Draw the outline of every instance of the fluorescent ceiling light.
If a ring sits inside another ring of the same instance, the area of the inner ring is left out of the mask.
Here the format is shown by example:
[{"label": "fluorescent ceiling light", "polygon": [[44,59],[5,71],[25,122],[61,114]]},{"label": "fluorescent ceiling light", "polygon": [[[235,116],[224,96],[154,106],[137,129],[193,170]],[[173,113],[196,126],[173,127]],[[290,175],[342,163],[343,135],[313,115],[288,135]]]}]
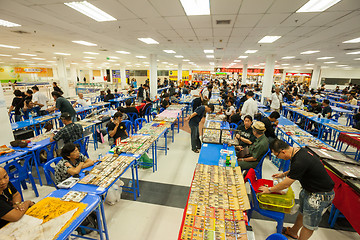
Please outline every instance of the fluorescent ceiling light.
[{"label": "fluorescent ceiling light", "polygon": [[164,52],[169,53],[177,53],[173,50],[163,50]]},{"label": "fluorescent ceiling light", "polygon": [[312,67],[308,67],[305,69],[314,69]]},{"label": "fluorescent ceiling light", "polygon": [[284,66],[289,66],[291,64],[280,64]]},{"label": "fluorescent ceiling light", "polygon": [[320,12],[324,11],[337,3],[342,0],[310,0],[305,4],[298,10],[295,12]]},{"label": "fluorescent ceiling light", "polygon": [[18,60],[25,60],[27,59],[21,58],[13,58],[11,59]]},{"label": "fluorescent ceiling light", "polygon": [[210,1],[208,0],[180,0],[181,3],[185,11],[186,15],[190,16],[195,15],[210,15]]},{"label": "fluorescent ceiling light", "polygon": [[9,57],[13,55],[1,54],[0,55],[1,56]]},{"label": "fluorescent ceiling light", "polygon": [[57,61],[47,61],[45,62],[55,63]]},{"label": "fluorescent ceiling light", "polygon": [[116,62],[116,60],[115,60],[110,59],[110,60],[107,61],[111,62]]},{"label": "fluorescent ceiling light", "polygon": [[319,60],[333,59],[335,57],[319,57],[321,58],[316,58]]},{"label": "fluorescent ceiling light", "polygon": [[149,62],[142,62],[145,64],[149,64]]},{"label": "fluorescent ceiling light", "polygon": [[90,3],[86,1],[81,1],[83,2],[75,2],[63,3],[66,5],[83,14],[99,22],[110,21],[114,21],[118,20],[116,19],[110,15],[98,8]]},{"label": "fluorescent ceiling light", "polygon": [[178,58],[185,58],[181,55],[176,55],[173,57]]},{"label": "fluorescent ceiling light", "polygon": [[321,52],[318,50],[310,50],[308,51],[302,52],[299,54],[311,54]]},{"label": "fluorescent ceiling light", "polygon": [[75,65],[79,63],[71,63],[69,64],[74,64]]},{"label": "fluorescent ceiling light", "polygon": [[292,66],[297,68],[298,67],[302,67],[299,65],[294,66]]},{"label": "fluorescent ceiling light", "polygon": [[244,59],[249,57],[247,56],[240,56],[238,58]]},{"label": "fluorescent ceiling light", "polygon": [[18,53],[18,55],[29,56],[38,56],[36,54],[32,54],[22,53]]},{"label": "fluorescent ceiling light", "polygon": [[313,66],[315,64],[305,64],[305,66]]},{"label": "fluorescent ceiling light", "polygon": [[259,39],[258,43],[272,43],[279,39],[280,38],[282,37],[280,36],[267,36],[263,37],[260,41]]},{"label": "fluorescent ceiling light", "polygon": [[121,59],[119,57],[113,56],[109,56],[110,59]]},{"label": "fluorescent ceiling light", "polygon": [[84,58],[89,59],[96,59],[96,57],[85,56]]},{"label": "fluorescent ceiling light", "polygon": [[130,52],[124,51],[116,51],[117,53],[126,54],[130,54]]},{"label": "fluorescent ceiling light", "polygon": [[125,62],[125,64],[131,64],[131,62]]},{"label": "fluorescent ceiling light", "polygon": [[348,67],[348,65],[336,65],[336,67]]},{"label": "fluorescent ceiling light", "polygon": [[259,50],[249,50],[245,51],[246,54],[250,54],[255,53]]},{"label": "fluorescent ceiling light", "polygon": [[15,49],[20,48],[20,47],[8,45],[2,44],[0,44],[0,47],[8,48]]},{"label": "fluorescent ceiling light", "polygon": [[187,62],[191,61],[189,59],[184,59],[183,61]]},{"label": "fluorescent ceiling light", "polygon": [[53,54],[60,55],[64,55],[67,56],[72,54],[66,53],[56,52]]},{"label": "fluorescent ceiling light", "polygon": [[254,67],[259,67],[261,65],[254,65]]},{"label": "fluorescent ceiling light", "polygon": [[265,63],[259,63],[259,65],[265,65]]},{"label": "fluorescent ceiling light", "polygon": [[352,40],[345,41],[342,43],[360,43],[360,36],[359,38],[352,39]]},{"label": "fluorescent ceiling light", "polygon": [[241,62],[241,60],[234,60],[234,62]]},{"label": "fluorescent ceiling light", "polygon": [[168,62],[161,62],[164,64],[168,64]]},{"label": "fluorescent ceiling light", "polygon": [[142,58],[142,59],[147,57],[145,56],[136,56],[136,58]]},{"label": "fluorescent ceiling light", "polygon": [[84,52],[82,53],[93,55],[99,55],[99,53],[93,52]]},{"label": "fluorescent ceiling light", "polygon": [[18,27],[22,25],[20,25],[15,23],[0,19],[0,26],[9,27]]},{"label": "fluorescent ceiling light", "polygon": [[353,60],[360,60],[360,58],[356,58]]},{"label": "fluorescent ceiling light", "polygon": [[97,44],[92,43],[85,41],[79,40],[77,41],[73,41],[71,42],[75,43],[87,46],[97,46]]},{"label": "fluorescent ceiling light", "polygon": [[92,61],[88,60],[82,60],[83,62],[87,62],[88,63]]},{"label": "fluorescent ceiling light", "polygon": [[38,60],[45,60],[45,58],[38,58],[36,57],[31,59]]},{"label": "fluorescent ceiling light", "polygon": [[345,54],[348,54],[350,55],[355,54],[360,54],[360,51],[355,51],[357,52],[350,52]]},{"label": "fluorescent ceiling light", "polygon": [[215,63],[213,62],[208,63],[211,65],[215,65]]},{"label": "fluorescent ceiling light", "polygon": [[327,62],[323,62],[326,64],[330,64],[337,63],[337,61],[331,61]]},{"label": "fluorescent ceiling light", "polygon": [[158,44],[160,43],[155,40],[151,38],[139,38],[137,39],[147,44]]},{"label": "fluorescent ceiling light", "polygon": [[286,57],[282,57],[282,59],[292,59],[296,57],[294,56],[284,56]]},{"label": "fluorescent ceiling light", "polygon": [[214,53],[214,50],[204,50],[204,53]]},{"label": "fluorescent ceiling light", "polygon": [[214,58],[214,55],[206,55],[206,58]]}]

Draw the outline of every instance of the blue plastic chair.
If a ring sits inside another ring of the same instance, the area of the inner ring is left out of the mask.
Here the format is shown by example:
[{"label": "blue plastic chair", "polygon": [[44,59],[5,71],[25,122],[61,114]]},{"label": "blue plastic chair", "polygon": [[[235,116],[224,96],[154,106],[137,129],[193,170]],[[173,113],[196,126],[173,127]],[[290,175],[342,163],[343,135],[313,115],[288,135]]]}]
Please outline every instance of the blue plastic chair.
[{"label": "blue plastic chair", "polygon": [[259,207],[259,203],[257,198],[256,193],[252,185],[250,180],[248,180],[249,184],[250,184],[251,194],[251,199],[250,203],[251,205],[251,209],[248,210],[248,218],[249,224],[252,214],[252,213],[254,210],[260,214],[264,216],[268,217],[277,221],[277,233],[281,234],[282,231],[284,218],[285,214],[283,213],[267,210],[262,209]]},{"label": "blue plastic chair", "polygon": [[237,129],[238,125],[235,123],[231,123],[229,124],[230,128],[231,129]]},{"label": "blue plastic chair", "polygon": [[74,144],[78,144],[79,146],[79,151],[88,158],[89,158],[88,152],[87,152],[89,141],[90,136],[86,136],[86,137],[79,139],[74,142]]},{"label": "blue plastic chair", "polygon": [[145,111],[144,116],[145,118],[146,116],[147,121],[150,122],[151,114],[152,105],[150,106],[148,106]]},{"label": "blue plastic chair", "polygon": [[336,208],[334,204],[332,204],[329,217],[328,222],[328,223],[330,226],[330,228],[334,228],[334,226],[338,217],[345,218],[345,216]]},{"label": "blue plastic chair", "polygon": [[337,112],[336,114],[333,114],[331,118],[331,120],[336,121],[334,122],[338,122],[338,120],[340,116]]},{"label": "blue plastic chair", "polygon": [[268,150],[265,155],[264,155],[260,161],[257,165],[255,169],[254,168],[256,175],[257,179],[262,179],[262,169],[263,163],[265,159],[266,156],[269,155],[269,159],[271,159],[271,151],[269,148]]},{"label": "blue plastic chair", "polygon": [[242,124],[243,120],[240,120],[237,124],[238,126]]},{"label": "blue plastic chair", "polygon": [[57,190],[58,188],[53,179],[52,176],[53,175],[55,174],[55,170],[51,165],[53,162],[56,166],[58,163],[62,158],[63,157],[58,157],[50,160],[44,165],[44,171],[46,178],[47,180],[48,178],[48,185],[54,185],[54,186]]},{"label": "blue plastic chair", "polygon": [[154,118],[158,115],[157,114],[156,112],[152,112],[150,116],[151,116],[151,120],[156,119]]},{"label": "blue plastic chair", "polygon": [[283,235],[278,233],[275,233],[271,235],[266,238],[266,240],[288,240],[288,238]]},{"label": "blue plastic chair", "polygon": [[162,113],[165,109],[166,108],[161,107],[159,113]]},{"label": "blue plastic chair", "polygon": [[135,120],[135,126],[134,124],[135,128],[135,132],[136,132],[141,129],[145,121],[146,124],[147,122],[148,121],[144,118],[139,118]]},{"label": "blue plastic chair", "polygon": [[30,165],[31,167],[30,161],[33,155],[29,154],[8,163],[4,167],[4,168],[8,174],[10,180],[14,186],[18,191],[23,199],[23,195],[22,193],[21,186],[23,189],[27,189],[27,185],[26,183],[27,179],[31,183],[33,190],[37,198],[39,195],[34,179],[32,175]]},{"label": "blue plastic chair", "polygon": [[131,134],[134,132],[133,131],[132,122],[128,120],[123,120],[121,121],[125,124],[128,134],[132,133]]},{"label": "blue plastic chair", "polygon": [[128,112],[130,113],[126,113],[128,117],[128,121],[129,119],[133,125],[135,124],[135,120],[138,118],[138,114],[133,112]]}]

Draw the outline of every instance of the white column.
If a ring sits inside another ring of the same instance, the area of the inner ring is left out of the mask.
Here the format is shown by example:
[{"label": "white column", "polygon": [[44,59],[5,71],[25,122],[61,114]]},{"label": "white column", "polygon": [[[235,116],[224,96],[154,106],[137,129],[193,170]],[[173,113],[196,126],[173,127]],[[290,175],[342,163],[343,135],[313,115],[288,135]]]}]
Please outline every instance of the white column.
[{"label": "white column", "polygon": [[57,64],[57,69],[59,78],[59,82],[62,89],[63,89],[64,95],[65,97],[69,96],[69,85],[67,79],[66,65],[65,64],[64,57],[62,56],[56,58]]},{"label": "white column", "polygon": [[[192,70],[189,70],[189,83],[191,86],[192,82]],[[190,81],[190,77],[191,75],[191,79]]]},{"label": "white column", "polygon": [[182,63],[179,63],[178,66],[178,74],[177,72],[178,78],[178,85],[182,79]]},{"label": "white column", "polygon": [[243,84],[246,83],[247,75],[248,64],[244,64],[243,66],[242,77],[242,82]]},{"label": "white column", "polygon": [[266,58],[266,62],[264,76],[262,83],[262,93],[261,102],[264,103],[264,98],[268,98],[271,96],[271,92],[273,83],[273,79],[275,62],[275,55],[268,55]]},{"label": "white column", "polygon": [[284,69],[283,72],[281,79],[281,83],[284,83],[286,78],[286,72]]},{"label": "white column", "polygon": [[126,83],[126,72],[125,65],[121,65],[120,70],[121,84],[121,88],[124,89],[125,89]]},{"label": "white column", "polygon": [[93,69],[89,69],[89,83],[95,82],[93,80]]},{"label": "white column", "polygon": [[104,76],[103,69],[100,69],[100,74],[101,80],[103,83],[104,79]]},{"label": "white column", "polygon": [[13,132],[10,124],[8,112],[4,95],[3,89],[1,83],[0,86],[0,130],[2,134],[0,136],[0,145],[6,145],[8,146],[10,142],[14,140]]},{"label": "white column", "polygon": [[78,77],[76,66],[74,64],[70,64],[70,76],[71,80],[74,84],[76,87],[77,79],[77,75]]},{"label": "white column", "polygon": [[53,67],[52,70],[53,68],[53,79],[54,81],[58,81],[59,78],[58,75],[57,67]]},{"label": "white column", "polygon": [[150,54],[150,72],[149,70],[150,78],[149,80],[150,84],[150,95],[151,99],[154,99],[157,95],[157,59],[157,55],[153,54]]},{"label": "white column", "polygon": [[318,87],[320,82],[320,77],[321,67],[317,65],[314,68],[312,75],[310,87],[310,89],[315,89],[315,91]]}]

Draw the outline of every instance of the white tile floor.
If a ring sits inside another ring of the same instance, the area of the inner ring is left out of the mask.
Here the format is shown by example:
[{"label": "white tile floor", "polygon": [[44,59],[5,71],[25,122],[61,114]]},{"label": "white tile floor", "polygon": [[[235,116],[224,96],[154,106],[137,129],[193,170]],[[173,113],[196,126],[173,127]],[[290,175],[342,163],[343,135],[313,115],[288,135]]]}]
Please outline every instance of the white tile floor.
[{"label": "white tile floor", "polygon": [[[109,230],[110,239],[153,240],[170,240],[177,239],[183,212],[183,209],[127,200],[122,200],[113,206],[105,205],[107,223]],[[168,145],[170,149],[166,157],[162,151],[159,155],[158,171],[153,173],[151,169],[145,170],[139,170],[139,178],[142,180],[185,186],[190,186],[198,156],[190,150],[190,134],[180,130],[180,133],[175,135],[175,142]],[[360,236],[355,232],[340,231],[331,229],[321,228],[310,239],[325,240],[349,240],[360,239]],[[266,237],[275,232],[276,224],[274,221],[252,219],[251,222],[257,240],[264,240]],[[35,198],[31,189],[24,192],[25,198],[38,201],[54,189],[50,187],[44,186],[38,188],[40,194],[40,198]],[[263,168],[263,177],[269,179],[273,173],[277,171],[276,167],[266,159]],[[95,158],[101,153],[106,153],[110,148],[104,143],[96,152],[90,147],[90,157]],[[297,197],[300,187],[299,183],[295,183],[293,189]],[[126,173],[124,177],[130,177],[129,173]]]}]

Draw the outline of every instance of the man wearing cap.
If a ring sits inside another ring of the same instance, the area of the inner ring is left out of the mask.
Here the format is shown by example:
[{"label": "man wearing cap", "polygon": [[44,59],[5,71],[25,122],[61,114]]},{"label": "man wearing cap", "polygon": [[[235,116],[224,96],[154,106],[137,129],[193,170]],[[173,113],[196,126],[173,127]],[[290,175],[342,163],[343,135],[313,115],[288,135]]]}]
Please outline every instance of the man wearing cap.
[{"label": "man wearing cap", "polygon": [[185,120],[189,120],[189,126],[191,130],[191,143],[192,149],[195,153],[199,153],[199,149],[201,148],[201,144],[199,132],[199,124],[202,119],[205,115],[205,113],[209,113],[214,111],[214,105],[210,104],[206,104],[206,105],[199,106],[192,114],[185,119]]},{"label": "man wearing cap", "polygon": [[[249,147],[249,155],[242,158],[238,158],[238,164],[241,168],[243,170],[247,170],[251,168],[256,168],[257,165],[264,155],[265,155],[269,148],[269,142],[267,138],[264,134],[264,133],[266,129],[264,123],[259,121],[257,121],[253,124],[252,129],[253,127],[253,133],[256,138],[255,142]],[[242,147],[239,148],[242,149]]]},{"label": "man wearing cap", "polygon": [[73,123],[71,115],[69,113],[65,112],[66,113],[62,113],[60,118],[63,123],[65,126],[57,132],[55,136],[51,137],[50,140],[51,142],[56,141],[58,141],[63,138],[64,144],[71,142],[72,143],[77,140],[83,137],[83,129],[81,125]]}]

